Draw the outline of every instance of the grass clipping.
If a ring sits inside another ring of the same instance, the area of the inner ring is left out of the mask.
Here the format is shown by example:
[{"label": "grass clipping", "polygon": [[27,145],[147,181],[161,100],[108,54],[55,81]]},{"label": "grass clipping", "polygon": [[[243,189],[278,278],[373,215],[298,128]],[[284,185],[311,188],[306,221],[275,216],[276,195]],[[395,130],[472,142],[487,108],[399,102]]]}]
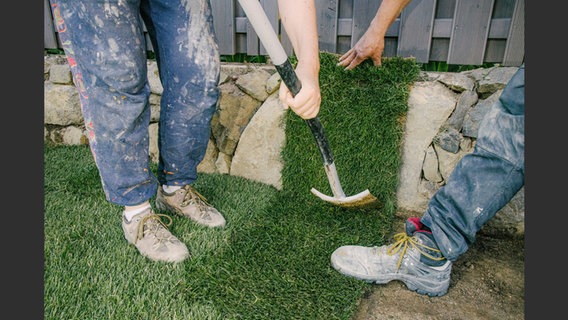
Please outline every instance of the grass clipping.
[{"label": "grass clipping", "polygon": [[369,246],[383,244],[392,227],[404,123],[410,86],[417,77],[419,70],[413,59],[384,59],[383,67],[375,68],[368,62],[349,72],[337,66],[337,56],[322,53],[320,80],[323,99],[319,116],[334,155],[339,177],[346,195],[351,195],[367,189],[380,200],[380,206],[355,210],[333,206],[310,193],[312,186],[324,193],[331,194],[319,151],[307,125],[291,111],[286,114],[286,142],[283,152],[283,191],[261,183],[226,174],[201,174],[194,185],[227,219],[227,226],[221,230],[200,226],[187,219],[174,215],[171,230],[190,250],[191,258],[179,264],[155,263],[143,257],[125,241],[120,224],[121,207],[105,201],[97,170],[88,146],[45,147],[44,174],[44,313],[45,319],[300,319],[350,319],[356,310],[360,298],[369,284],[340,274],[330,266],[330,255],[338,246],[352,244]]}]

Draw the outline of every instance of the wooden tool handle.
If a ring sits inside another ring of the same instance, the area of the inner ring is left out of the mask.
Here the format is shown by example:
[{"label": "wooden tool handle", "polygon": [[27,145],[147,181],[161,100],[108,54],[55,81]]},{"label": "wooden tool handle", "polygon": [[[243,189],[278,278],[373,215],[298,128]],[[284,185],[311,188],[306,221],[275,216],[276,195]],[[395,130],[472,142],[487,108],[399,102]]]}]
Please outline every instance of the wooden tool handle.
[{"label": "wooden tool handle", "polygon": [[[325,135],[323,127],[318,117],[317,116],[313,118],[304,120],[309,127],[314,137],[321,154],[323,163],[326,165],[331,165],[334,161],[333,155],[327,139]],[[274,65],[280,76],[294,97],[301,89],[301,84],[289,60],[286,60],[282,65]]]},{"label": "wooden tool handle", "polygon": [[[301,84],[282,46],[259,1],[257,0],[238,0],[246,15],[249,21],[272,60],[282,80],[294,96],[301,90]],[[317,117],[310,119],[305,119],[306,124],[308,125],[315,139],[325,165],[331,165],[334,161],[333,156],[319,118]]]}]

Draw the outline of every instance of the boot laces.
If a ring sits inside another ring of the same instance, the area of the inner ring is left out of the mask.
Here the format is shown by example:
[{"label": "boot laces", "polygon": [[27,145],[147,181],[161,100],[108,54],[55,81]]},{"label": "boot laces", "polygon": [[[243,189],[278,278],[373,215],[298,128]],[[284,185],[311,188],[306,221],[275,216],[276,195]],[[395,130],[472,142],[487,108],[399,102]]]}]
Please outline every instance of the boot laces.
[{"label": "boot laces", "polygon": [[[160,228],[159,227],[160,225],[167,229],[173,223],[172,219],[168,215],[153,213],[144,217],[143,217],[138,226],[138,230],[136,240],[140,240],[144,237],[145,229],[145,225],[148,220],[153,220],[149,221],[147,231],[153,233],[156,238],[158,242],[162,242],[169,241],[172,237],[168,234],[164,232],[159,232]],[[164,223],[160,217],[168,218],[168,223]]]},{"label": "boot laces", "polygon": [[187,185],[183,188],[187,191],[182,202],[182,206],[187,206],[189,204],[195,204],[201,206],[210,206],[205,197],[202,195],[194,188],[190,185]]},{"label": "boot laces", "polygon": [[437,261],[446,259],[443,256],[439,257],[432,256],[432,255],[425,251],[425,249],[430,250],[437,253],[442,253],[439,249],[428,246],[423,244],[418,241],[412,236],[408,236],[405,231],[397,234],[395,234],[394,237],[395,242],[386,250],[387,254],[391,256],[401,252],[397,265],[397,270],[399,269],[402,263],[402,260],[406,253],[409,247],[411,247],[415,249],[428,258]]},{"label": "boot laces", "polygon": [[187,191],[182,201],[181,205],[184,206],[191,204],[195,205],[198,209],[200,213],[201,218],[206,218],[210,216],[209,212],[211,205],[207,201],[207,199],[194,188],[190,185],[187,185],[183,188]]}]

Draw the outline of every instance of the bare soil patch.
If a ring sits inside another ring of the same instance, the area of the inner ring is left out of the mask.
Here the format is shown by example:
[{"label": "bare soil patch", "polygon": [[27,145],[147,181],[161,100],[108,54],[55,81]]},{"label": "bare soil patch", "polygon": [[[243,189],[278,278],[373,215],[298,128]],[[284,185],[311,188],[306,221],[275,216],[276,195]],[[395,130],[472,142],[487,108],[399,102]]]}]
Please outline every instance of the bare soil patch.
[{"label": "bare soil patch", "polygon": [[352,320],[374,320],[383,319],[414,320],[418,319],[435,320],[465,319],[476,320],[496,319],[503,320],[516,320],[525,318],[524,238],[507,235],[501,238],[491,235],[483,234],[483,230],[478,233],[476,241],[470,249],[457,261],[453,265],[450,287],[447,294],[441,297],[430,297],[408,290],[402,282],[393,281],[385,285],[374,285],[370,291],[360,302],[358,310]]}]

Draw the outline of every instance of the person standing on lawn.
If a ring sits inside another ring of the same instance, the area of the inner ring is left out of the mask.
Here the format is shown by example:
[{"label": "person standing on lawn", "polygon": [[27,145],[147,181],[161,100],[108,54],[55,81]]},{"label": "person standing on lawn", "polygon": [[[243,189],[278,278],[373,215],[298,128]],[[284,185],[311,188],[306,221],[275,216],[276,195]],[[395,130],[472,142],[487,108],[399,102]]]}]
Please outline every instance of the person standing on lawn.
[{"label": "person standing on lawn", "polygon": [[[464,156],[455,167],[446,184],[435,193],[422,217],[410,217],[405,223],[405,231],[394,235],[394,243],[377,247],[368,247],[353,245],[347,245],[337,248],[331,255],[331,266],[342,274],[372,283],[384,284],[394,280],[402,281],[409,289],[428,296],[441,296],[446,294],[449,287],[452,263],[465,253],[474,242],[477,232],[505,206],[524,185],[524,64],[522,64],[507,84],[499,98],[489,109],[480,125],[477,140],[473,152]],[[384,33],[368,31],[350,52],[341,58],[339,64],[351,70],[367,58],[372,58],[376,65],[382,51]],[[399,14],[399,10],[389,6],[392,17]],[[383,1],[381,7],[389,1]]]},{"label": "person standing on lawn", "polygon": [[[197,166],[204,157],[210,134],[210,123],[219,99],[220,56],[213,26],[213,18],[209,0],[141,0],[135,1],[49,0],[60,38],[80,96],[81,107],[91,151],[98,169],[106,200],[123,208],[122,226],[126,240],[135,246],[142,255],[154,261],[179,262],[189,257],[188,248],[167,229],[172,222],[170,216],[155,212],[150,203],[151,197],[156,196],[155,205],[158,210],[178,214],[207,227],[225,227],[225,217],[192,186],[198,177]],[[283,103],[302,118],[315,117],[319,111],[321,99],[318,78],[320,65],[314,1],[294,1],[278,0],[282,21],[289,35],[298,59],[296,72],[303,85],[301,91],[293,98],[284,86],[280,87]],[[147,77],[147,52],[143,29],[145,24],[156,56],[160,79],[164,89],[161,98],[158,141],[159,159],[157,176],[151,173],[149,155],[150,92]]]}]

